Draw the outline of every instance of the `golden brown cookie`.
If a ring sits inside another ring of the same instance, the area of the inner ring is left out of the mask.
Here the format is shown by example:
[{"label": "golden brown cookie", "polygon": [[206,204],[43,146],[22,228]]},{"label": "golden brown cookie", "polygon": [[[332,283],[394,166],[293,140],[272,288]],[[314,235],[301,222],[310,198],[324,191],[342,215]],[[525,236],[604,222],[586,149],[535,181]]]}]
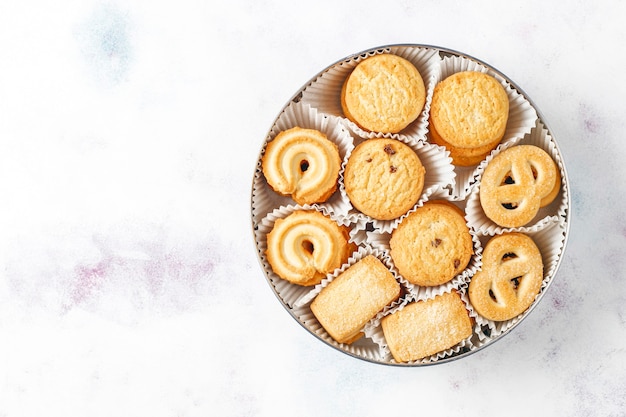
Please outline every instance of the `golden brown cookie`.
[{"label": "golden brown cookie", "polygon": [[449,281],[464,270],[468,265],[473,253],[473,241],[463,213],[459,208],[450,203],[439,201],[430,201],[409,214],[397,227],[393,232],[390,240],[391,256],[400,274],[411,283],[423,286],[434,286],[443,284]]},{"label": "golden brown cookie", "polygon": [[487,165],[482,175],[479,193],[480,202],[486,216],[499,226],[506,227],[520,227],[529,223],[536,215],[540,207],[547,205],[554,200],[560,188],[560,176],[557,166],[548,153],[535,145],[517,145],[509,148],[496,155]]},{"label": "golden brown cookie", "polygon": [[482,316],[490,320],[499,321],[509,320],[526,311],[533,302],[541,289],[543,277],[543,265],[541,253],[534,242],[529,236],[519,233],[510,233],[493,237],[485,246],[482,257],[482,268],[472,277],[468,291],[470,302],[475,310]]},{"label": "golden brown cookie", "polygon": [[407,362],[421,359],[453,347],[471,336],[473,332],[472,322],[465,306],[458,293],[454,292],[445,293],[429,300],[410,303],[400,310],[384,317],[381,321],[384,336],[395,362]]},{"label": "golden brown cookie", "polygon": [[430,133],[430,138],[432,143],[446,148],[450,153],[450,155],[455,165],[464,167],[476,165],[486,158],[492,150],[496,148],[500,141],[500,140],[490,143],[486,145],[473,148],[461,148],[453,146],[441,138],[435,128],[431,124]]},{"label": "golden brown cookie", "polygon": [[365,130],[377,132],[394,133],[400,132],[418,117],[424,106],[426,98],[425,86],[420,73],[410,61],[393,54],[379,54],[367,58],[359,63],[344,82],[341,94],[341,103],[344,115]]},{"label": "golden brown cookie", "polygon": [[262,159],[262,169],[266,179],[271,188],[279,194],[291,196],[295,202],[302,205],[325,202],[334,192],[337,187],[341,160],[337,145],[328,139],[325,134],[317,130],[295,127],[281,132],[273,140],[268,143]]},{"label": "golden brown cookie", "polygon": [[541,199],[540,207],[544,207],[548,205],[554,201],[560,191],[562,178],[558,166],[555,165],[556,169],[555,182],[553,188],[551,192]]},{"label": "golden brown cookie", "polygon": [[400,296],[401,288],[389,270],[379,259],[372,255],[368,255],[347,269],[331,281],[329,285],[323,288],[311,304],[311,310],[320,323],[332,338],[339,343],[351,343],[357,340],[363,335],[361,331],[366,323]]},{"label": "golden brown cookie", "polygon": [[503,86],[493,77],[484,73],[473,71],[464,71],[450,75],[435,86],[430,111],[431,140],[435,143],[448,148],[456,165],[465,166],[475,165],[497,146],[505,132],[508,119],[509,101],[507,94]]},{"label": "golden brown cookie", "polygon": [[379,220],[390,220],[398,217],[405,213],[415,205],[421,196],[424,184],[425,169],[415,151],[401,141],[393,139],[369,139],[358,145],[352,152],[348,160],[344,174],[345,191],[354,207],[363,213]]},{"label": "golden brown cookie", "polygon": [[344,264],[356,248],[354,244],[349,242],[349,231],[347,227],[341,226],[318,211],[297,210],[286,217],[281,219],[277,219],[271,231],[267,236],[267,246],[266,255],[272,269],[278,276],[292,283],[304,286],[316,285],[330,273]]}]

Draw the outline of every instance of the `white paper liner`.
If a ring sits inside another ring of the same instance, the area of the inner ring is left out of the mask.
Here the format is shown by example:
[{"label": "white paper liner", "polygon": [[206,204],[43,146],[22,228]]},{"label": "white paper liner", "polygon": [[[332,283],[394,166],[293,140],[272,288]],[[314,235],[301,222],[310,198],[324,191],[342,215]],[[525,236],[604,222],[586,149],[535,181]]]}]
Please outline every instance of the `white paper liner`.
[{"label": "white paper liner", "polygon": [[[267,244],[267,235],[273,229],[275,221],[285,217],[297,210],[305,210],[318,211],[340,224],[344,222],[332,213],[317,206],[305,205],[289,205],[276,208],[260,221],[255,231],[255,236],[257,243],[260,261],[267,274],[269,280],[279,298],[289,307],[294,307],[299,299],[311,291],[312,286],[301,286],[290,282],[281,278],[273,272],[266,256]],[[334,271],[328,274],[332,275]]]},{"label": "white paper liner", "polygon": [[[532,238],[541,253],[543,262],[543,279],[540,291],[534,302],[526,311],[511,319],[506,321],[495,321],[489,320],[483,317],[474,310],[470,302],[469,307],[476,319],[477,324],[480,329],[480,333],[481,343],[486,343],[499,336],[522,320],[534,308],[553,278],[561,255],[565,244],[565,234],[566,230],[564,226],[561,222],[555,220],[548,223],[542,228],[533,230],[529,230],[522,232]],[[485,236],[481,239],[483,247],[491,239],[495,236]],[[506,234],[510,232],[501,232],[496,235]]]},{"label": "white paper liner", "polygon": [[[364,331],[366,336],[380,346],[380,353],[384,360],[390,363],[397,363],[393,357],[389,348],[379,321],[385,316],[402,310],[405,306],[418,300],[413,298],[407,297],[399,304],[378,317],[376,321],[369,322]],[[443,359],[449,358],[462,352],[467,352],[474,349],[473,340],[477,332],[474,333],[450,348],[436,353],[432,355],[414,361],[402,362],[402,364],[407,365],[423,364],[434,363]],[[474,321],[476,313],[470,309],[469,302],[467,295],[463,292],[453,289],[450,291],[456,291],[465,305],[469,318]],[[424,301],[434,298],[435,294],[431,297],[419,301]]]},{"label": "white paper liner", "polygon": [[[425,169],[424,183],[422,194],[416,203],[416,206],[421,201],[426,200],[432,194],[438,191],[449,187],[454,184],[455,178],[454,167],[448,153],[439,146],[419,141],[409,141],[402,137],[395,139],[404,143],[413,149],[416,153]],[[340,176],[339,191],[342,197],[351,208],[346,216],[355,222],[364,215],[353,207],[345,190],[343,176]],[[390,232],[405,214],[393,220],[380,220],[368,217],[373,227],[383,232]],[[345,171],[345,167],[351,154],[352,148],[343,160],[341,172]],[[361,140],[355,139],[355,147]]]},{"label": "white paper liner", "polygon": [[[442,59],[441,64],[441,81],[455,73],[465,71],[475,71],[489,74],[498,80],[503,86],[509,98],[509,113],[506,130],[500,143],[496,149],[508,144],[513,143],[518,141],[534,127],[538,117],[537,113],[529,101],[498,73],[471,59],[466,57],[454,56],[447,56]],[[452,191],[452,195],[454,199],[464,199],[469,193],[473,184],[476,179],[475,166],[466,167],[456,166],[457,179]]]},{"label": "white paper liner", "polygon": [[[348,130],[340,123],[340,119],[320,113],[314,108],[308,105],[297,103],[290,103],[278,117],[268,135],[265,145],[282,131],[298,126],[298,127],[319,130],[338,146],[339,154],[342,160],[353,148],[353,138]],[[280,195],[272,190],[267,183],[261,167],[261,158],[265,150],[265,146],[258,160],[253,185],[253,218],[256,223],[274,208],[295,203],[290,197]],[[315,204],[336,215],[346,214],[351,207],[340,194],[337,190],[325,203]],[[339,177],[343,175],[340,169]]]},{"label": "white paper liner", "polygon": [[374,227],[369,217],[361,213],[357,213],[345,217],[344,219],[352,224],[352,228],[350,232],[350,236],[351,240],[358,245],[369,245],[369,233]]},{"label": "white paper liner", "polygon": [[[401,277],[397,276],[391,268],[389,256],[385,252],[374,249],[370,247],[360,247],[358,251],[354,253],[347,263],[326,278],[307,293],[302,295],[294,304],[296,315],[305,325],[321,339],[329,344],[342,349],[352,354],[370,359],[376,358],[380,359],[380,349],[378,345],[368,338],[364,331],[365,328],[371,326],[369,323],[378,317],[402,303],[403,299],[407,297],[408,292],[406,287],[411,285]],[[357,341],[351,344],[341,344],[337,342],[329,335],[310,310],[310,304],[320,292],[334,280],[339,275],[353,265],[368,255],[375,256],[388,267],[400,285],[402,290],[400,298],[387,306],[366,324],[363,329],[364,337]]]},{"label": "white paper liner", "polygon": [[[302,101],[308,103],[325,113],[342,117],[346,125],[361,138],[398,138],[402,136],[407,136],[416,139],[424,139],[427,131],[428,115],[431,93],[439,77],[440,70],[439,63],[441,59],[437,50],[430,48],[421,48],[397,46],[390,48],[384,48],[357,55],[351,58],[336,64],[323,73],[308,86],[304,90],[302,94]],[[342,87],[345,81],[354,68],[365,58],[382,53],[391,53],[402,57],[410,61],[415,66],[422,77],[426,91],[426,103],[417,119],[399,133],[370,132],[362,129],[348,119],[344,117],[340,99]]]},{"label": "white paper liner", "polygon": [[[481,266],[482,262],[482,245],[479,237],[468,225],[473,244],[473,253],[466,268],[449,281],[443,284],[435,286],[422,286],[410,284],[409,290],[414,299],[419,300],[429,299],[454,289],[459,290]],[[368,233],[368,243],[373,247],[384,251],[390,253],[391,248],[389,243],[394,230],[399,226],[399,221],[390,232],[381,232],[377,230]],[[412,209],[401,220],[424,205],[427,201],[440,200],[446,200],[457,206],[462,210],[464,204],[454,201],[447,200],[445,192],[439,191],[428,198],[421,201]],[[392,271],[400,277],[402,276],[393,262],[393,258],[390,257]]]},{"label": "white paper liner", "polygon": [[[467,200],[466,217],[476,232],[480,234],[493,235],[509,231],[516,231],[527,232],[543,228],[547,224],[557,221],[562,221],[567,217],[568,201],[568,191],[566,185],[566,176],[562,160],[551,136],[541,122],[537,121],[536,126],[526,135],[520,141],[507,143],[501,146],[482,162],[476,170],[477,182],[473,187]],[[552,203],[540,209],[534,218],[526,226],[515,228],[505,228],[498,225],[486,216],[480,202],[480,179],[488,163],[499,153],[512,146],[524,144],[538,146],[549,154],[556,163],[561,175],[561,188],[557,196]]]},{"label": "white paper liner", "polygon": [[330,337],[326,331],[321,325],[308,306],[293,309],[292,311],[295,316],[306,328],[310,332],[326,343],[342,351],[351,355],[375,362],[382,362],[383,358],[381,352],[380,346],[366,336],[361,337],[360,339],[350,344],[340,344]]}]

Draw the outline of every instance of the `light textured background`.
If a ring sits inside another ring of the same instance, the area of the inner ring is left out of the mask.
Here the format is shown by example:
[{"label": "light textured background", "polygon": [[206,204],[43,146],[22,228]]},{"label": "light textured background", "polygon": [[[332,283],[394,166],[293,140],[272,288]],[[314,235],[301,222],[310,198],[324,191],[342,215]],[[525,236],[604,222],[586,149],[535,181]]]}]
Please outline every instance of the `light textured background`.
[{"label": "light textured background", "polygon": [[[289,1],[160,1],[33,1],[0,3],[0,417],[35,416],[259,416],[380,415],[404,414],[622,416],[626,414],[626,293],[624,244],[626,240],[625,154],[624,7],[618,0],[576,1],[352,1],[293,2]],[[466,359],[427,368],[398,369],[355,360],[317,341],[286,313],[267,285],[256,257],[251,229],[249,200],[254,166],[264,137],[282,106],[309,78],[328,65],[357,51],[393,43],[419,43],[446,47],[467,53],[495,66],[524,89],[542,112],[561,148],[569,174],[572,199],[572,220],[568,247],[556,279],[537,309],[510,335]]]}]

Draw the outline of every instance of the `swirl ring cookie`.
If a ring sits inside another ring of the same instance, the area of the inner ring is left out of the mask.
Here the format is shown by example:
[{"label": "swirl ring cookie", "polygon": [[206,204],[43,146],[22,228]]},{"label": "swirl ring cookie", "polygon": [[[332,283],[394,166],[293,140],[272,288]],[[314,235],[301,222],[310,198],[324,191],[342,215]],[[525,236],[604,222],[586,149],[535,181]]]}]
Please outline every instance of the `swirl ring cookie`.
[{"label": "swirl ring cookie", "polygon": [[452,204],[444,201],[430,201],[409,214],[398,226],[393,232],[390,240],[391,256],[400,274],[411,283],[423,286],[434,286],[444,284],[452,279],[466,268],[473,253],[473,241],[462,211]]},{"label": "swirl ring cookie", "polygon": [[508,119],[509,107],[509,99],[504,87],[493,77],[484,73],[473,71],[462,71],[449,76],[435,86],[430,111],[431,137],[433,142],[448,149],[455,164],[461,166],[470,166],[476,164],[486,157],[500,142],[505,132]]},{"label": "swirl ring cookie", "polygon": [[267,236],[267,244],[266,255],[272,269],[280,277],[292,283],[304,286],[317,285],[327,275],[343,265],[355,249],[355,245],[349,242],[348,229],[338,224],[318,211],[298,210],[281,219],[277,219],[271,231]]},{"label": "swirl ring cookie", "polygon": [[500,226],[505,227],[520,227],[530,222],[535,216],[540,208],[552,202],[557,195],[560,188],[560,175],[556,165],[548,153],[535,145],[520,145],[509,148],[495,156],[487,165],[481,178],[480,193],[480,202],[486,216]]},{"label": "swirl ring cookie", "polygon": [[421,75],[415,66],[409,61],[399,56],[391,54],[378,54],[365,59],[358,64],[343,84],[341,95],[341,105],[345,116],[362,128],[368,131],[391,133],[399,132],[417,119],[425,104],[426,94],[424,82]]},{"label": "swirl ring cookie", "polygon": [[262,159],[262,170],[269,185],[276,192],[282,195],[290,195],[295,202],[301,205],[325,202],[336,190],[341,162],[337,145],[328,139],[325,134],[314,129],[306,129],[298,127],[293,128],[280,132],[273,140],[268,143]]},{"label": "swirl ring cookie", "polygon": [[541,253],[532,239],[526,235],[519,233],[510,233],[493,237],[485,246],[482,258],[482,270],[476,273],[471,280],[469,287],[469,295],[470,301],[476,311],[482,316],[490,320],[503,321],[513,318],[525,311],[533,303],[541,288],[543,277],[543,265]]},{"label": "swirl ring cookie", "polygon": [[351,344],[363,336],[362,330],[366,323],[385,307],[400,297],[402,289],[400,285],[387,267],[376,257],[372,255],[367,255],[334,278],[316,297],[311,304],[311,311],[331,337],[339,343]]},{"label": "swirl ring cookie", "polygon": [[416,204],[421,195],[424,184],[425,169],[415,151],[402,142],[394,139],[369,139],[358,145],[352,152],[345,167],[344,176],[344,184],[346,193],[353,206],[363,213],[379,220],[390,220],[398,217],[405,213]]}]

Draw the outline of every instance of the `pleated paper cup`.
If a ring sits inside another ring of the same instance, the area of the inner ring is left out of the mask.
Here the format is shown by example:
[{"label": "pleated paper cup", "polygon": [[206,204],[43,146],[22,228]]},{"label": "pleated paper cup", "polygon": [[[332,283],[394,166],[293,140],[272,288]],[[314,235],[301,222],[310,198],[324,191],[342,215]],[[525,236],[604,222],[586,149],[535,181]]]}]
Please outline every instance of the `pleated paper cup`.
[{"label": "pleated paper cup", "polygon": [[[294,127],[318,130],[326,135],[329,140],[337,145],[341,159],[351,152],[354,145],[353,138],[348,130],[337,117],[325,115],[309,105],[298,103],[291,103],[281,113],[270,130],[262,154],[263,154],[268,143],[280,133]],[[254,176],[253,195],[255,202],[252,209],[253,217],[257,222],[276,207],[295,204],[289,196],[284,196],[277,193],[268,185],[262,170],[261,158],[259,158]],[[327,201],[315,204],[336,215],[346,215],[351,207],[340,194],[337,186],[337,190]],[[340,169],[338,183],[343,173]]]},{"label": "pleated paper cup", "polygon": [[[415,206],[421,202],[429,198],[430,195],[443,189],[447,189],[455,183],[455,174],[451,159],[448,155],[441,147],[421,141],[409,141],[404,138],[400,138],[395,139],[409,146],[417,155],[425,169],[424,182],[422,193]],[[393,220],[380,220],[365,215],[352,206],[348,194],[346,194],[345,185],[342,177],[339,184],[339,190],[342,197],[351,207],[347,215],[347,217],[356,221],[357,218],[364,216],[369,219],[374,228],[383,232],[387,232],[393,229],[402,218],[406,216],[406,213]],[[345,167],[351,155],[351,150],[344,159],[342,166],[342,171],[345,171]],[[354,145],[358,145],[361,141],[357,139]]]},{"label": "pleated paper cup", "polygon": [[[566,230],[561,222],[555,221],[551,221],[539,228],[524,231],[523,233],[531,238],[537,246],[542,256],[543,268],[543,277],[541,289],[535,300],[540,298],[546,290],[558,268],[559,260],[565,244],[566,234]],[[470,300],[468,307],[476,321],[481,338],[481,343],[495,339],[519,323],[525,317],[529,314],[536,305],[536,301],[528,309],[511,319],[503,321],[495,321],[485,318],[475,311]],[[501,230],[493,236],[485,235],[481,237],[481,243],[483,247],[493,238],[510,232]]]},{"label": "pleated paper cup", "polygon": [[[445,56],[441,62],[441,81],[454,74],[465,71],[474,71],[488,74],[498,80],[504,88],[509,99],[509,113],[505,132],[501,141],[496,149],[509,145],[518,141],[534,127],[537,119],[537,112],[523,94],[515,88],[512,84],[496,71],[470,58],[462,56]],[[476,179],[476,166],[465,167],[456,165],[457,180],[451,194],[456,199],[465,199]]]},{"label": "pleated paper cup", "polygon": [[[405,298],[409,296],[409,292],[407,288],[410,284],[396,274],[392,268],[388,254],[370,246],[362,246],[341,268],[330,275],[307,293],[301,296],[293,306],[297,311],[297,317],[303,322],[320,338],[328,344],[356,356],[371,360],[382,360],[381,347],[365,334],[365,329],[371,327],[373,322],[390,310],[402,303]],[[327,332],[317,319],[310,309],[310,304],[319,294],[324,289],[335,279],[349,268],[370,254],[378,259],[389,269],[401,288],[401,293],[400,298],[386,306],[377,314],[370,319],[361,330],[363,337],[355,342],[348,344],[342,344],[335,341]]]},{"label": "pleated paper cup", "polygon": [[[479,337],[475,330],[469,337],[460,341],[451,347],[417,360],[405,362],[398,362],[393,358],[380,322],[385,316],[399,312],[409,304],[421,301],[427,301],[441,294],[434,294],[427,298],[419,300],[415,298],[406,298],[400,303],[382,314],[366,326],[365,335],[380,347],[380,354],[388,363],[408,366],[425,365],[431,365],[454,357],[461,354],[472,352],[475,348],[475,342],[479,342]],[[458,293],[463,303],[472,322],[472,326],[476,329],[476,314],[470,306],[468,297],[466,293],[454,290],[450,290]]]},{"label": "pleated paper cup", "polygon": [[[482,250],[482,245],[480,240],[480,236],[476,234],[468,224],[469,232],[472,239],[473,247],[473,252],[468,264],[465,269],[453,277],[447,282],[440,285],[432,286],[422,286],[409,283],[408,287],[412,296],[416,300],[425,300],[452,290],[461,290],[471,277],[481,266]],[[429,196],[429,198],[421,201],[395,224],[393,228],[388,231],[374,230],[368,233],[368,237],[367,242],[374,247],[390,253],[390,241],[393,233],[406,217],[417,210],[429,201],[446,201],[457,206],[460,210],[464,211],[464,206],[463,202],[449,200],[449,195],[441,190]],[[391,256],[391,268],[398,276],[402,277],[402,275],[397,269]]]},{"label": "pleated paper cup", "polygon": [[[285,206],[280,206],[264,217],[259,223],[255,231],[255,235],[258,246],[259,257],[271,285],[282,303],[289,307],[293,307],[297,305],[299,300],[311,291],[311,286],[303,286],[292,283],[280,277],[273,271],[266,254],[267,248],[267,236],[272,230],[276,221],[285,218],[294,212],[299,210],[312,211],[318,211],[338,224],[349,227],[342,218],[337,216],[321,207],[310,205],[289,205]],[[330,275],[336,271],[330,271]],[[358,251],[358,244],[356,249]]]},{"label": "pleated paper cup", "polygon": [[[389,138],[424,139],[427,131],[428,115],[433,88],[439,77],[440,59],[437,49],[402,46],[393,46],[374,50],[352,56],[325,71],[303,90],[302,101],[307,103],[325,113],[344,118],[344,122],[357,136],[368,139],[385,137]],[[357,65],[365,59],[378,54],[393,54],[406,59],[414,65],[422,77],[426,92],[426,102],[417,119],[399,133],[375,132],[366,131],[344,116],[341,104],[341,90],[346,80]]]}]

